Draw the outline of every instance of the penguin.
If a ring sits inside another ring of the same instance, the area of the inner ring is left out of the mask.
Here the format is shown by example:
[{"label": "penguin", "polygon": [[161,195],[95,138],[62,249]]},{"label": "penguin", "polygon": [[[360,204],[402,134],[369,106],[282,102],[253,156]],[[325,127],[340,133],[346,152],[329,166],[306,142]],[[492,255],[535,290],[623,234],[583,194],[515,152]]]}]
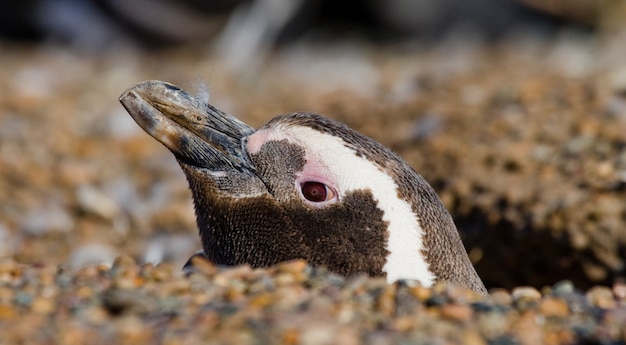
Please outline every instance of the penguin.
[{"label": "penguin", "polygon": [[413,280],[428,288],[438,282],[448,282],[486,295],[486,289],[469,259],[452,218],[433,189],[426,180],[398,155],[383,145],[337,121],[316,114],[300,112],[275,117],[257,130],[172,84],[160,81],[144,81],[126,90],[119,100],[138,125],[172,152],[186,176],[192,195],[204,255],[213,263],[227,265],[249,264],[254,267],[264,267],[288,260],[303,259],[314,266],[325,266],[329,270],[345,276],[364,273],[374,277],[381,276],[391,283],[400,280]]}]

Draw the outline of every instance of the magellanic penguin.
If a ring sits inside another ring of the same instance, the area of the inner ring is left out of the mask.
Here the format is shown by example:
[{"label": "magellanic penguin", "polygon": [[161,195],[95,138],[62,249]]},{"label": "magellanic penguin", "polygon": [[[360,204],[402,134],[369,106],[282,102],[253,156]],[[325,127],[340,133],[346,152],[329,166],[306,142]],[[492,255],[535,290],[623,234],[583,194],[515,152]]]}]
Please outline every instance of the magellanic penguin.
[{"label": "magellanic penguin", "polygon": [[193,196],[196,216],[205,255],[213,262],[226,265],[247,264],[260,267],[294,259],[304,259],[313,265],[322,265],[339,274],[348,275],[364,272],[372,276],[385,276],[390,283],[402,279],[415,280],[428,287],[441,280],[463,286],[482,294],[487,292],[470,261],[451,217],[430,185],[402,159],[386,147],[338,122],[310,113],[296,113],[275,117],[257,131],[235,118],[219,110],[173,85],[159,81],[145,81],[126,90],[119,100],[140,126],[172,152],[186,175]]}]

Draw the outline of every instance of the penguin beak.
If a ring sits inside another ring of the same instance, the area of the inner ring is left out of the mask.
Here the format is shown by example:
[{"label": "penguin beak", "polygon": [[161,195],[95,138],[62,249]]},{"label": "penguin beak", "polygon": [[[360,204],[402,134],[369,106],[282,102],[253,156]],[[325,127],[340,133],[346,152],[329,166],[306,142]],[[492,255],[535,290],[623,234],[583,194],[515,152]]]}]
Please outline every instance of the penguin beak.
[{"label": "penguin beak", "polygon": [[119,101],[138,124],[149,134],[168,148],[176,157],[180,161],[197,167],[206,168],[212,171],[234,170],[251,172],[255,170],[246,152],[244,139],[255,131],[254,129],[236,118],[217,109],[196,97],[173,85],[162,81],[144,81],[128,89],[120,96]]}]

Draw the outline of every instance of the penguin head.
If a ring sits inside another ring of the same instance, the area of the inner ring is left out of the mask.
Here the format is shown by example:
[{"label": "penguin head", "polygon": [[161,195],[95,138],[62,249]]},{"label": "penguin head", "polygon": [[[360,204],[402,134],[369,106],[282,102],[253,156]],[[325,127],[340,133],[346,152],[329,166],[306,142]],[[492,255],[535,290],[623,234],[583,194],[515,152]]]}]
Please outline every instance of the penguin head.
[{"label": "penguin head", "polygon": [[167,147],[176,157],[187,178],[193,196],[197,222],[205,255],[215,263],[231,265],[247,263],[258,268],[293,259],[304,259],[313,265],[322,265],[344,276],[363,272],[373,276],[384,276],[391,282],[401,279],[417,280],[426,287],[441,280],[459,284],[483,293],[484,287],[468,259],[453,221],[428,183],[397,155],[384,146],[336,121],[312,113],[295,113],[276,117],[257,130],[203,102],[171,84],[149,80],[127,90],[119,99],[141,127]]}]

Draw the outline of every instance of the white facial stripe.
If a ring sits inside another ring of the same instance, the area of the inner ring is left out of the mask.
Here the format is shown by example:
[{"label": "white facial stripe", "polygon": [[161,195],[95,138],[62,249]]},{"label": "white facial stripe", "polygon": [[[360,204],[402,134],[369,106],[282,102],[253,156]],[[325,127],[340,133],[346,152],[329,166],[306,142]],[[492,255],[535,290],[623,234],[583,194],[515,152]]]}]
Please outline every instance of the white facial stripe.
[{"label": "white facial stripe", "polygon": [[308,127],[294,126],[283,126],[273,129],[266,139],[273,140],[286,139],[299,144],[307,148],[307,155],[314,154],[314,160],[321,162],[335,179],[337,191],[340,199],[348,192],[356,190],[370,190],[378,202],[378,206],[384,213],[383,219],[389,223],[389,235],[387,247],[389,254],[383,269],[387,275],[387,279],[390,283],[400,279],[411,279],[419,281],[423,286],[431,286],[435,278],[421,252],[424,248],[422,238],[424,232],[415,213],[411,210],[411,205],[398,197],[398,186],[392,178],[373,163],[364,158],[358,157],[354,151],[348,148],[340,138],[320,132]]}]

